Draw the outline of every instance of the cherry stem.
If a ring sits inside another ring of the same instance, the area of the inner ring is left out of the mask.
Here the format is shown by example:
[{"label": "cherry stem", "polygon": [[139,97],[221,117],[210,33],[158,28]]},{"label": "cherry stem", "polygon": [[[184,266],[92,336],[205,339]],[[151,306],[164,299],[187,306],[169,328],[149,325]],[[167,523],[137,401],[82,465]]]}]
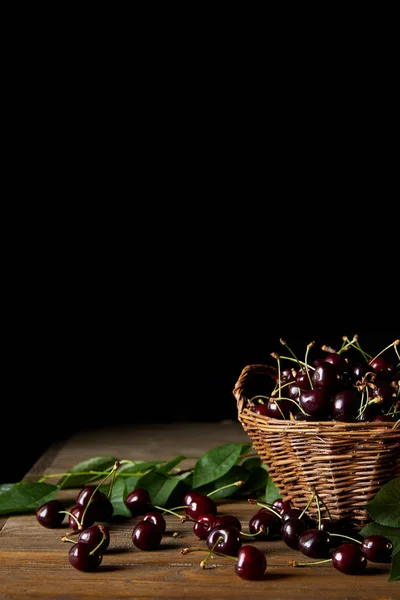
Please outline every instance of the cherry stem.
[{"label": "cherry stem", "polygon": [[370,364],[378,357],[384,352],[393,346],[396,348],[396,347],[400,342],[400,340],[398,339],[394,341],[385,348],[378,353],[375,357],[369,360],[369,364]]},{"label": "cherry stem", "polygon": [[[79,521],[75,515],[68,511],[67,511],[62,510],[57,512],[61,513],[66,514],[72,518],[73,518],[77,525],[79,530],[82,530],[82,525]],[[83,519],[82,520],[83,522]]]},{"label": "cherry stem", "polygon": [[266,533],[267,536],[269,532],[269,527],[267,527],[266,529],[264,525],[261,525],[258,531],[252,534],[248,532],[240,531],[241,535],[250,537],[254,537],[260,534],[261,533]]},{"label": "cherry stem", "polygon": [[245,482],[240,480],[233,483],[229,484],[228,484],[212,491],[207,494],[208,498],[209,497],[218,492],[232,486],[236,486],[239,487],[243,485],[244,483]]},{"label": "cherry stem", "polygon": [[319,498],[317,493],[315,493],[315,498],[317,506],[318,518],[318,528],[320,531],[321,527],[321,514],[319,502]]},{"label": "cherry stem", "polygon": [[99,526],[100,531],[101,529],[102,534],[102,538],[96,547],[92,549],[89,553],[89,555],[93,555],[101,546],[106,538],[106,534],[104,528],[101,526]]},{"label": "cherry stem", "polygon": [[[114,475],[120,464],[121,463],[117,460],[109,472],[103,480],[96,486],[91,495],[88,501],[85,506],[81,519],[82,523],[84,522],[84,517],[91,503],[94,496],[97,491],[107,480],[111,475]],[[110,488],[108,493],[108,497],[110,496],[113,484],[115,480],[115,476],[114,476],[110,485]]]},{"label": "cherry stem", "polygon": [[315,344],[315,342],[313,340],[312,342],[308,344],[306,349],[305,358],[306,371],[307,375],[310,385],[311,389],[313,389],[313,387],[310,375],[309,373],[308,356],[310,348],[312,348]]},{"label": "cherry stem", "polygon": [[301,363],[298,358],[295,354],[287,344],[286,341],[281,338],[280,339],[280,343],[284,346],[286,347],[293,357],[297,363],[301,366]]},{"label": "cherry stem", "polygon": [[304,362],[299,360],[296,360],[291,357],[284,356],[280,356],[281,359],[289,360],[300,364],[301,365],[307,367],[312,370],[316,370],[314,369],[316,368],[310,365],[306,365],[308,364]]},{"label": "cherry stem", "polygon": [[255,504],[264,508],[265,508],[281,519],[282,519],[282,515],[278,512],[273,509],[270,505],[263,503],[260,502],[255,499],[251,499],[251,498],[247,501],[251,504]]},{"label": "cherry stem", "polygon": [[314,565],[323,564],[331,561],[331,558],[327,558],[329,559],[322,559],[324,560],[310,562],[304,563],[298,562],[294,560],[289,561],[289,565],[293,566],[294,567],[306,567],[312,565]]},{"label": "cherry stem", "polygon": [[[181,519],[182,521],[183,522],[187,520],[186,516],[176,513],[173,509],[169,509],[162,507],[156,506],[158,505],[153,505],[155,509],[168,513],[169,513]],[[186,508],[184,507],[175,507],[178,508]]]},{"label": "cherry stem", "polygon": [[339,537],[348,539],[357,543],[361,545],[362,543],[360,540],[353,538],[349,536],[342,534],[330,533],[328,534],[332,537]]},{"label": "cherry stem", "polygon": [[302,512],[300,513],[299,518],[300,520],[302,517],[305,513],[311,504],[313,500],[316,495],[316,492],[314,491],[311,496],[308,502]]},{"label": "cherry stem", "polygon": [[223,537],[221,536],[217,538],[216,542],[215,542],[205,558],[205,559],[202,560],[200,564],[201,568],[205,569],[206,562],[207,562],[214,551],[216,546],[217,546],[220,541],[223,541]]}]

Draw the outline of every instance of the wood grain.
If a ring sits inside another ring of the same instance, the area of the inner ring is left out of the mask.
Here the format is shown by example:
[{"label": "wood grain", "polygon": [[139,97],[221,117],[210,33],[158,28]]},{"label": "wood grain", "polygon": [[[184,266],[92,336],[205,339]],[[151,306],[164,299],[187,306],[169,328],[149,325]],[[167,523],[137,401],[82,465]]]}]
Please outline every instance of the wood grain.
[{"label": "wood grain", "polygon": [[[159,550],[145,553],[134,547],[131,540],[132,529],[139,517],[110,523],[111,541],[102,563],[96,573],[83,573],[71,568],[67,556],[70,544],[60,539],[70,531],[65,527],[55,530],[45,529],[39,525],[33,515],[18,515],[7,518],[0,534],[0,599],[58,599],[69,600],[99,598],[114,600],[126,598],[143,599],[172,599],[176,598],[226,600],[242,600],[246,598],[276,600],[293,600],[303,596],[309,600],[334,599],[393,600],[400,597],[399,582],[388,582],[390,566],[370,563],[366,572],[360,576],[347,576],[336,571],[330,563],[306,568],[291,567],[289,561],[294,559],[303,560],[303,555],[290,549],[281,540],[252,542],[266,552],[268,567],[263,581],[244,581],[234,573],[232,560],[215,556],[207,569],[200,568],[200,563],[206,552],[180,553],[184,547],[206,547],[193,533],[191,522],[181,523],[177,517],[166,515],[167,529]],[[62,444],[52,447],[36,464],[28,476],[63,472],[76,463],[94,456],[107,455],[135,460],[168,459],[181,454],[189,457],[186,462],[188,466],[205,451],[220,444],[231,442],[248,441],[242,428],[237,422],[130,426],[81,432]],[[245,531],[249,518],[255,511],[255,507],[246,502],[233,502],[229,500],[219,501],[219,512],[236,514],[241,520]],[[63,491],[64,498],[73,503],[77,491]]]}]

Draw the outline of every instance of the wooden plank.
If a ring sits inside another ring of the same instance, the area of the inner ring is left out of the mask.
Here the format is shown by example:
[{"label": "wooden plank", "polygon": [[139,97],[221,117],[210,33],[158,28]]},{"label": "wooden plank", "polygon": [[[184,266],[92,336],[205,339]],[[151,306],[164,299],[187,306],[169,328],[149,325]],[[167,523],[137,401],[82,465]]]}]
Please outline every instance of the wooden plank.
[{"label": "wooden plank", "polygon": [[[239,600],[248,597],[272,600],[293,600],[303,596],[309,600],[334,599],[393,600],[400,597],[399,582],[388,582],[390,566],[371,564],[362,576],[347,576],[336,571],[330,563],[306,568],[291,567],[289,561],[294,559],[303,560],[303,555],[290,549],[281,541],[251,541],[266,553],[268,565],[264,579],[260,581],[244,581],[234,573],[232,560],[215,556],[207,569],[200,569],[200,561],[206,554],[200,551],[182,555],[181,550],[186,547],[206,547],[193,533],[190,521],[183,523],[174,515],[166,515],[167,531],[157,551],[143,552],[133,546],[131,536],[133,527],[139,517],[110,523],[111,543],[96,573],[82,573],[72,568],[67,557],[70,544],[60,540],[69,530],[64,526],[58,530],[45,529],[39,525],[33,515],[16,515],[8,518],[0,534],[0,598],[62,599],[67,600],[102,598],[116,600],[120,598],[151,599],[186,598],[196,600],[205,598]],[[223,443],[249,440],[240,425],[234,422],[216,423],[131,426],[81,432],[63,444],[51,448],[27,475],[63,472],[76,463],[94,456],[107,455],[135,460],[168,459],[181,454],[187,456],[188,466],[206,450]],[[255,507],[246,502],[233,502],[228,499],[218,503],[220,513],[232,513],[239,517],[246,532],[249,518],[255,511]],[[63,492],[73,505],[76,489]]]}]

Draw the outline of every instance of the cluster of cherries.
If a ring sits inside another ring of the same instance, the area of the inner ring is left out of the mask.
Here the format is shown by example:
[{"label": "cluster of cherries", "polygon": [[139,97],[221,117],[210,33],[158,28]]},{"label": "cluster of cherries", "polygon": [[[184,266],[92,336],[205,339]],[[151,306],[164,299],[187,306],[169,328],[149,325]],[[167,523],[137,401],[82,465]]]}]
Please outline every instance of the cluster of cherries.
[{"label": "cluster of cherries", "polygon": [[[360,347],[357,335],[351,340],[344,336],[342,347],[337,351],[327,346],[322,346],[324,355],[308,363],[308,354],[314,343],[308,344],[304,361],[299,360],[283,339],[279,342],[289,350],[290,356],[281,356],[276,353],[272,353],[278,365],[272,380],[273,388],[269,396],[258,395],[252,398],[255,413],[277,419],[289,419],[292,414],[295,420],[313,421],[318,420],[331,420],[349,422],[394,421],[400,418],[400,362],[396,363],[383,356],[384,352],[393,347],[400,361],[397,347],[400,342],[398,338],[373,358]],[[290,361],[291,367],[282,368],[282,360]],[[349,350],[353,350],[353,356],[347,356]]]},{"label": "cluster of cherries", "polygon": [[[244,531],[241,521],[234,514],[218,514],[218,507],[212,497],[193,490],[184,495],[183,505],[171,510],[152,505],[148,491],[137,487],[126,496],[125,503],[133,517],[141,515],[132,532],[132,544],[140,550],[152,551],[158,548],[166,532],[166,522],[164,514],[169,513],[177,516],[182,522],[193,521],[193,534],[205,544],[198,547],[187,547],[180,550],[182,554],[201,551],[207,553],[200,565],[203,569],[212,555],[227,557],[235,562],[234,571],[240,577],[247,580],[263,579],[267,566],[267,556],[256,544],[257,540],[267,540],[282,539],[286,545],[308,557],[319,559],[313,562],[290,561],[291,566],[305,566],[330,561],[335,568],[345,574],[361,574],[369,562],[391,563],[393,547],[391,541],[382,535],[361,536],[348,522],[322,518],[318,496],[315,492],[303,510],[291,506],[290,502],[280,498],[269,504],[261,503],[254,499],[247,500],[258,507],[248,522],[248,531]],[[73,542],[68,554],[70,564],[80,571],[94,571],[99,567],[110,542],[110,532],[107,525],[112,519],[112,504],[98,487],[88,485],[82,488],[78,494],[75,506],[69,511],[64,510],[60,501],[56,499],[46,502],[36,512],[37,521],[45,527],[56,528],[61,526],[67,513],[72,535],[78,535],[76,541],[67,535],[61,541]],[[318,505],[318,522],[306,511],[314,498]],[[182,509],[184,513],[178,514],[177,509]],[[254,543],[247,543],[250,537]]]}]

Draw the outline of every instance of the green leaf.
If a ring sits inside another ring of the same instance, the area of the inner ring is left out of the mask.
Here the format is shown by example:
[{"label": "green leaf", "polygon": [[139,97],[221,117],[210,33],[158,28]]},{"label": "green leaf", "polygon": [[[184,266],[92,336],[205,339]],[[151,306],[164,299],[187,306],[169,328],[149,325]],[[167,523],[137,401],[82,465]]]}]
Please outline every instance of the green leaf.
[{"label": "green leaf", "polygon": [[194,468],[193,483],[193,488],[196,489],[220,478],[228,472],[238,461],[243,449],[244,444],[238,443],[232,443],[219,446],[212,449],[201,456],[197,461]]},{"label": "green leaf", "polygon": [[230,486],[211,495],[212,499],[219,499],[229,497],[237,493],[243,486],[240,487],[232,485],[238,481],[244,481],[245,484],[250,476],[250,472],[241,466],[235,465],[225,475],[218,479],[197,489],[198,491],[207,495],[211,492],[225,486]]},{"label": "green leaf", "polygon": [[371,535],[375,535],[377,534],[385,536],[389,539],[396,538],[400,537],[400,527],[391,527],[382,525],[373,521],[366,525],[360,530],[360,534],[365,537]]},{"label": "green leaf", "polygon": [[266,487],[268,478],[269,477],[267,471],[261,467],[253,468],[249,471],[249,477],[245,483],[245,485],[240,488],[237,495],[244,496],[257,495],[258,492],[263,493]]},{"label": "green leaf", "polygon": [[[58,484],[60,488],[76,488],[81,487],[91,482],[97,481],[106,476],[106,472],[110,471],[117,459],[111,456],[102,456],[89,459],[75,465],[67,472],[72,474],[63,477]],[[93,476],[89,471],[105,472],[105,475],[94,474]],[[84,475],[74,475],[74,473],[83,473],[81,472],[87,473]]]},{"label": "green leaf", "polygon": [[113,506],[113,516],[120,516],[130,518],[132,517],[132,514],[125,504],[125,499],[127,495],[126,482],[121,476],[115,480],[111,493],[110,500]]},{"label": "green leaf", "polygon": [[0,497],[0,515],[29,512],[33,511],[49,500],[54,499],[57,495],[59,491],[59,487],[55,485],[46,483],[28,483],[18,482],[9,487],[9,483],[2,487]]},{"label": "green leaf", "polygon": [[366,506],[367,511],[374,521],[382,525],[386,525],[392,527],[400,527],[400,477],[397,477],[382,486],[375,496]]},{"label": "green leaf", "polygon": [[118,473],[124,472],[125,474],[128,473],[136,474],[137,473],[144,474],[150,470],[154,469],[158,467],[162,466],[163,462],[159,460],[157,461],[134,461],[122,464],[118,469]]},{"label": "green leaf", "polygon": [[271,504],[274,500],[278,498],[282,498],[282,494],[281,493],[274,483],[271,477],[269,475],[268,478],[265,491],[265,501],[266,503]]},{"label": "green leaf", "polygon": [[162,473],[152,472],[141,477],[137,483],[137,487],[143,488],[147,490],[150,496],[151,501],[154,506],[167,507],[171,504],[171,497],[180,484],[185,484],[182,480],[175,478],[168,477]]},{"label": "green leaf", "polygon": [[160,466],[157,470],[157,472],[165,474],[169,473],[175,466],[184,460],[186,460],[185,456],[182,455],[175,458]]},{"label": "green leaf", "polygon": [[132,491],[138,487],[138,483],[143,475],[135,475],[137,476],[132,476],[125,479],[126,495],[127,495]]},{"label": "green leaf", "polygon": [[262,466],[262,462],[261,458],[257,457],[251,457],[247,459],[242,463],[243,467],[250,470],[259,468]]},{"label": "green leaf", "polygon": [[400,550],[393,555],[392,562],[391,570],[390,572],[388,581],[391,582],[400,580]]}]

